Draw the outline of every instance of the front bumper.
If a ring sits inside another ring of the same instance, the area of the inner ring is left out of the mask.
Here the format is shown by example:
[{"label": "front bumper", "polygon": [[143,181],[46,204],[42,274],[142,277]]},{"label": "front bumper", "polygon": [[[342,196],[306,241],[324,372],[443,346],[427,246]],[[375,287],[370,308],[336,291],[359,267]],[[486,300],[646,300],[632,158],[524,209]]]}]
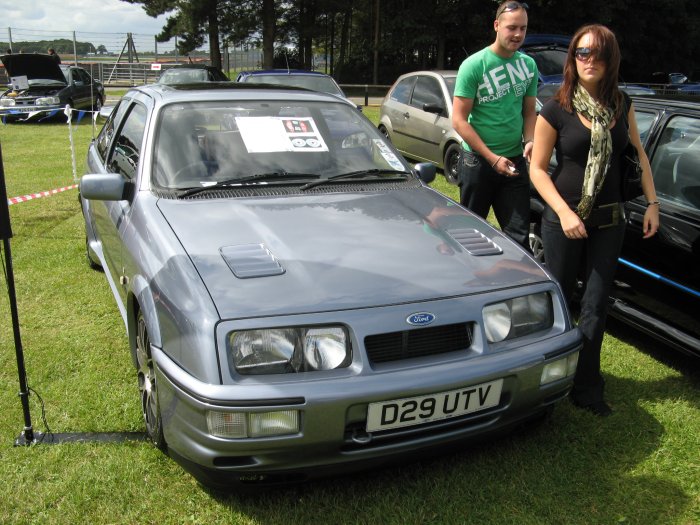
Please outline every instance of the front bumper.
[{"label": "front bumper", "polygon": [[[575,328],[559,335],[510,351],[464,359],[449,357],[430,365],[404,365],[378,373],[350,375],[291,382],[276,386],[267,384],[213,385],[201,383],[185,372],[156,347],[151,350],[157,366],[158,389],[166,441],[171,455],[205,485],[223,487],[239,484],[269,484],[283,482],[298,482],[317,477],[360,470],[396,461],[406,456],[416,459],[430,452],[440,451],[465,439],[475,439],[506,431],[524,421],[540,416],[568,394],[574,380],[571,376],[544,386],[539,385],[545,363],[579,351],[581,344],[580,333]],[[504,379],[500,402],[495,407],[456,418],[371,434],[364,431],[368,403],[433,393],[479,384],[500,378]],[[263,411],[300,410],[301,428],[299,434],[270,438],[248,439],[222,439],[207,434],[206,412],[210,410]]]}]

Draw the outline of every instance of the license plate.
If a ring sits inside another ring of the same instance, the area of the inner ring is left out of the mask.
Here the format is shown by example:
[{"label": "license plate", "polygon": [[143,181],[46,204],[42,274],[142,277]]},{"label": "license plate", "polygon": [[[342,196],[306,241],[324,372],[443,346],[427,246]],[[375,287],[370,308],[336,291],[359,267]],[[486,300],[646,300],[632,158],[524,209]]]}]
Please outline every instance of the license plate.
[{"label": "license plate", "polygon": [[491,382],[444,392],[389,401],[378,402],[369,404],[368,409],[366,431],[370,432],[386,430],[422,424],[456,417],[490,408],[498,405],[503,383],[503,378]]}]

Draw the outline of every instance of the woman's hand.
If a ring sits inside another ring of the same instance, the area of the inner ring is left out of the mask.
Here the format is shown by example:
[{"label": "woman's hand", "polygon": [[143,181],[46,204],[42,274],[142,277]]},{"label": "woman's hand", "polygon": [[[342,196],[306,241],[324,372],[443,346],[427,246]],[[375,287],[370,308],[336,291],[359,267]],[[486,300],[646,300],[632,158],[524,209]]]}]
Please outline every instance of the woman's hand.
[{"label": "woman's hand", "polygon": [[570,239],[582,239],[587,238],[587,232],[585,226],[579,216],[567,206],[564,210],[558,213],[559,218],[562,229],[566,237]]},{"label": "woman's hand", "polygon": [[659,203],[648,205],[645,212],[643,222],[643,238],[646,239],[651,237],[655,235],[658,230],[659,226]]}]

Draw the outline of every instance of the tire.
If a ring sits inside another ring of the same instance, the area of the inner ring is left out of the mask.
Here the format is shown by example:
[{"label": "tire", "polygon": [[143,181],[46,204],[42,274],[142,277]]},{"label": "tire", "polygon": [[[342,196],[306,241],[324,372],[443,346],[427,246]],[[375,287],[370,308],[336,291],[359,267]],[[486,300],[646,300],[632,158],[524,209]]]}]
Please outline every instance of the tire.
[{"label": "tire", "polygon": [[93,111],[99,113],[103,106],[103,102],[102,97],[98,96],[95,101],[93,105]]},{"label": "tire", "polygon": [[543,264],[544,262],[544,253],[541,232],[541,225],[539,221],[530,223],[529,244],[531,250],[534,258],[540,263]]},{"label": "tire", "polygon": [[462,149],[460,145],[452,142],[445,151],[443,169],[444,176],[448,183],[457,185],[458,181],[458,167],[461,150]]},{"label": "tire", "polygon": [[146,427],[147,436],[157,448],[164,450],[167,448],[163,433],[163,428],[157,389],[157,383],[154,365],[150,348],[150,338],[143,313],[139,311],[137,318],[136,351],[138,384],[142,413]]},{"label": "tire", "polygon": [[387,139],[390,141],[391,141],[388,131],[386,127],[382,125],[379,125],[378,128],[379,132]]}]

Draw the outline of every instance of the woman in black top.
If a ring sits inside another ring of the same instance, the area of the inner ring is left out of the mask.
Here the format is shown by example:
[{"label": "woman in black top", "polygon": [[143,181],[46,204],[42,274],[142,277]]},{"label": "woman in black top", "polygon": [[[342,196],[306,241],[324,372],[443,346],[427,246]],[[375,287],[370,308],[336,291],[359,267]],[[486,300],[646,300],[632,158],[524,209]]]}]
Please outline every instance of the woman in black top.
[{"label": "woman in black top", "polygon": [[[542,221],[542,236],[546,265],[561,286],[567,300],[571,300],[579,276],[583,279],[584,288],[580,303],[579,327],[584,337],[571,397],[574,404],[604,417],[612,412],[603,397],[604,380],[600,372],[600,351],[604,332],[608,297],[624,235],[624,209],[621,200],[621,152],[630,140],[637,149],[643,168],[642,185],[648,204],[643,223],[643,236],[648,239],[657,232],[659,221],[658,204],[648,159],[641,144],[631,100],[618,89],[620,51],[614,34],[604,26],[595,24],[581,27],[574,36],[569,47],[562,85],[556,95],[544,105],[536,122],[530,174],[533,185],[547,204]],[[547,171],[553,149],[558,164],[550,178]]]}]

